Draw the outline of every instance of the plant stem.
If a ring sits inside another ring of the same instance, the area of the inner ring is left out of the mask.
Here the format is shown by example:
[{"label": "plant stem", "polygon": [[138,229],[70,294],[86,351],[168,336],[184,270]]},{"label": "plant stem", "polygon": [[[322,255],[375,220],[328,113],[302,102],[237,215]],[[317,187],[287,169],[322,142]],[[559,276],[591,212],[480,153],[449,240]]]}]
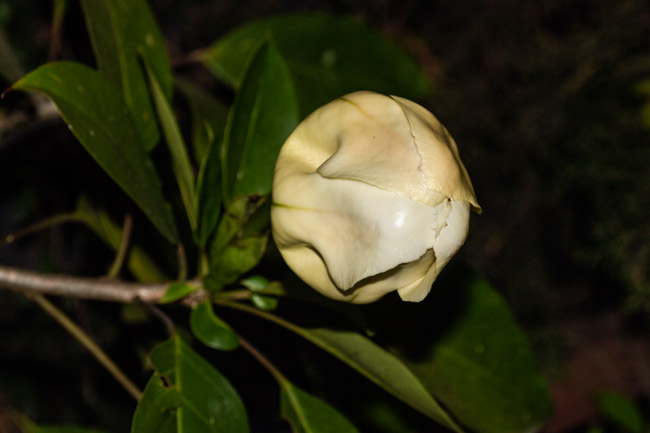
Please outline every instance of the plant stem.
[{"label": "plant stem", "polygon": [[107,275],[110,278],[116,278],[118,275],[124,263],[128,249],[130,239],[133,225],[133,220],[131,216],[127,214],[125,217],[122,234],[115,258],[113,263]]},{"label": "plant stem", "polygon": [[310,337],[306,334],[302,328],[278,316],[245,304],[234,302],[226,301],[216,298],[212,301],[217,305],[246,312],[272,322],[289,330],[311,341]]},{"label": "plant stem", "polygon": [[286,378],[273,363],[238,333],[236,334],[242,347],[247,351],[261,364],[272,374],[278,383],[282,384],[288,380]]},{"label": "plant stem", "polygon": [[81,222],[81,218],[74,214],[61,214],[43,220],[23,229],[7,235],[0,239],[0,246],[12,243],[17,240],[23,237],[51,227],[62,223],[71,222]]},{"label": "plant stem", "polygon": [[92,354],[125,389],[137,402],[140,398],[142,393],[137,387],[90,337],[90,336],[71,320],[59,309],[42,295],[27,292],[26,296],[35,302],[64,328],[83,346]]},{"label": "plant stem", "polygon": [[13,290],[38,294],[48,294],[85,299],[129,303],[139,299],[146,302],[155,302],[163,296],[170,283],[150,284],[133,283],[95,278],[83,278],[64,275],[49,274],[27,271],[0,265],[0,288],[5,288]]}]

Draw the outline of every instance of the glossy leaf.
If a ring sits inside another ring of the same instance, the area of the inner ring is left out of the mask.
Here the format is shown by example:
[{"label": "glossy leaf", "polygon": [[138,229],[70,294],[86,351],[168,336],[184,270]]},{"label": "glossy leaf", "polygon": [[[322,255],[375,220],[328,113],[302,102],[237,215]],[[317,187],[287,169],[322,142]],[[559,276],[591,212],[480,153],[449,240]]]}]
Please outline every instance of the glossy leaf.
[{"label": "glossy leaf", "polygon": [[410,99],[419,99],[428,93],[428,84],[419,66],[399,48],[382,36],[354,20],[320,13],[287,15],[253,21],[230,33],[207,49],[202,56],[202,61],[214,75],[233,87],[239,86],[247,58],[261,40],[271,35],[281,53],[286,60],[293,79],[303,115],[308,114],[316,108],[342,95],[359,90],[370,90],[388,94],[394,94]]},{"label": "glossy leaf", "polygon": [[192,134],[193,156],[194,160],[197,165],[201,165],[209,148],[214,144],[221,145],[225,131],[228,114],[228,106],[219,100],[214,98],[204,89],[197,86],[188,80],[179,77],[175,77],[175,83],[177,88],[186,99],[192,114]]},{"label": "glossy leaf", "polygon": [[[551,405],[546,384],[537,371],[525,336],[514,320],[506,304],[484,280],[473,280],[469,283],[455,289],[455,296],[463,296],[462,307],[446,331],[435,339],[430,351],[419,356],[423,361],[410,365],[436,397],[445,404],[453,414],[472,430],[482,433],[509,433],[535,431],[550,415]],[[437,299],[436,303],[448,309],[452,308],[448,299]],[[434,319],[428,322],[431,327],[441,327]],[[435,317],[443,313],[429,312],[427,317]],[[429,335],[426,327],[420,330],[421,335]]]},{"label": "glossy leaf", "polygon": [[357,333],[352,332],[327,329],[308,329],[300,328],[297,332],[305,338],[333,355],[353,368],[373,382],[417,410],[456,432],[463,432],[440,405],[414,373],[397,357],[379,346],[369,339]]},{"label": "glossy leaf", "polygon": [[184,298],[195,291],[199,290],[199,287],[188,284],[184,282],[177,282],[171,284],[164,294],[158,301],[159,304],[165,304],[175,302],[179,300]]},{"label": "glossy leaf", "polygon": [[283,417],[291,424],[293,433],[358,433],[358,430],[339,412],[323,400],[304,391],[286,380],[281,382],[281,408]]},{"label": "glossy leaf", "polygon": [[265,194],[270,193],[275,162],[281,146],[298,123],[298,107],[289,71],[282,57],[271,42],[266,41],[254,51],[246,69],[229,116],[222,153],[222,165],[224,197],[229,204],[233,197],[245,194]]},{"label": "glossy leaf", "polygon": [[[81,197],[78,201],[74,214],[77,218],[89,228],[106,244],[116,252],[118,248],[122,237],[122,228],[104,211],[95,207],[85,198]],[[163,272],[142,247],[140,244],[132,242],[127,252],[126,265],[129,271],[138,281],[146,283],[157,283],[167,281],[171,279],[167,274]]]},{"label": "glossy leaf", "polygon": [[151,150],[160,138],[155,118],[153,106],[149,96],[147,82],[139,61],[140,54],[146,59],[160,83],[163,92],[167,98],[171,99],[172,79],[169,61],[162,34],[145,0],[81,0],[88,30],[99,71],[120,90],[129,109],[146,149]]},{"label": "glossy leaf", "polygon": [[220,350],[233,350],[239,346],[239,342],[237,337],[229,326],[215,315],[212,306],[210,302],[204,302],[193,309],[190,315],[190,324],[192,331],[196,338],[209,347]]},{"label": "glossy leaf", "polygon": [[194,240],[199,247],[203,248],[214,231],[221,213],[222,196],[221,149],[228,111],[225,105],[207,95],[205,91],[184,80],[177,79],[177,86],[186,97],[192,111],[192,134],[194,157],[200,166],[196,184],[195,206],[197,217],[197,226],[194,232]]},{"label": "glossy leaf", "polygon": [[273,297],[261,295],[256,293],[251,293],[250,297],[252,304],[259,308],[263,310],[272,310],[276,308],[278,304],[278,300]]},{"label": "glossy leaf", "polygon": [[163,131],[172,159],[172,164],[174,172],[190,224],[193,230],[196,226],[196,218],[193,173],[186,147],[173,111],[166,96],[159,82],[148,63],[146,59],[142,59],[147,73],[154,102],[155,109]]},{"label": "glossy leaf", "polygon": [[210,291],[217,291],[227,285],[235,282],[239,276],[251,270],[260,260],[266,248],[268,240],[268,234],[250,230],[249,225],[264,203],[266,198],[260,196],[238,196],[228,208],[221,221],[211,247],[209,272],[204,279],[206,286]]},{"label": "glossy leaf", "polygon": [[154,347],[149,358],[155,370],[155,374],[150,380],[137,407],[133,418],[132,433],[178,433],[182,432],[203,433],[247,433],[249,429],[245,409],[241,400],[231,384],[215,369],[196,353],[177,336]]},{"label": "glossy leaf", "polygon": [[73,133],[93,158],[139,206],[163,235],[171,242],[176,242],[176,231],[171,212],[165,203],[160,188],[160,183],[151,161],[145,151],[125,103],[118,90],[98,72],[80,64],[69,62],[54,62],[42,66],[31,72],[13,85],[14,89],[37,91],[45,94],[52,100]]}]

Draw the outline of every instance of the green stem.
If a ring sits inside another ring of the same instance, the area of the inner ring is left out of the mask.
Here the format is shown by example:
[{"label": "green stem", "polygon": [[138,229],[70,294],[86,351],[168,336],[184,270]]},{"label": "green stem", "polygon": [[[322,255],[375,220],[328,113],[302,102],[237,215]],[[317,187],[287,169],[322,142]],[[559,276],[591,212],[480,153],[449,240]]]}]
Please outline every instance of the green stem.
[{"label": "green stem", "polygon": [[52,317],[64,328],[83,346],[93,355],[126,390],[137,402],[141,397],[142,393],[137,387],[90,337],[90,336],[71,320],[59,309],[42,295],[32,293],[25,295],[35,302],[47,313]]},{"label": "green stem", "polygon": [[185,253],[184,245],[179,241],[177,251],[179,268],[178,273],[178,281],[183,281],[187,279],[187,261]]},{"label": "green stem", "polygon": [[313,341],[302,328],[278,316],[245,304],[223,300],[217,298],[212,301],[218,305],[228,308],[235,309],[251,314],[272,322],[289,330],[311,341]]},{"label": "green stem", "polygon": [[133,221],[131,216],[127,214],[125,217],[122,233],[120,241],[114,261],[108,273],[108,278],[116,278],[118,275],[124,263],[126,256],[128,250],[129,242],[131,236]]}]

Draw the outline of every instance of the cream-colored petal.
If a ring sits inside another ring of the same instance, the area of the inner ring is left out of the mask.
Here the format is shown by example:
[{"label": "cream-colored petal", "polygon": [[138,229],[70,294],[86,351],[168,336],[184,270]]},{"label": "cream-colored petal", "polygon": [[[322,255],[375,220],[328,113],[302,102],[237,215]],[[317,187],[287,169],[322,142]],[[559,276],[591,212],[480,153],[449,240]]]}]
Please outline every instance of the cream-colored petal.
[{"label": "cream-colored petal", "polygon": [[465,201],[471,204],[474,210],[480,213],[481,209],[476,199],[475,193],[469,176],[460,158],[456,143],[446,129],[433,114],[418,104],[400,97],[392,96],[395,101],[402,107],[410,125],[412,134],[422,162],[420,169],[425,175],[427,188],[458,201]]},{"label": "cream-colored petal", "polygon": [[432,253],[435,257],[432,266],[424,273],[422,277],[399,289],[398,293],[403,301],[420,302],[428,295],[434,282],[443,269],[464,243],[468,233],[470,214],[470,207],[468,203],[451,200],[451,210],[446,222],[439,235],[434,241]]},{"label": "cream-colored petal", "polygon": [[[332,281],[342,291],[349,291],[361,280],[385,272],[402,264],[417,260],[432,246],[449,212],[449,207],[445,201],[438,207],[427,206],[396,193],[382,190],[360,182],[336,179],[326,179],[317,174],[290,176],[277,186],[274,195],[273,221],[283,220],[282,224],[273,223],[275,239],[280,249],[300,245],[309,245],[320,255],[325,263]],[[284,185],[291,185],[290,191],[284,192]]]}]

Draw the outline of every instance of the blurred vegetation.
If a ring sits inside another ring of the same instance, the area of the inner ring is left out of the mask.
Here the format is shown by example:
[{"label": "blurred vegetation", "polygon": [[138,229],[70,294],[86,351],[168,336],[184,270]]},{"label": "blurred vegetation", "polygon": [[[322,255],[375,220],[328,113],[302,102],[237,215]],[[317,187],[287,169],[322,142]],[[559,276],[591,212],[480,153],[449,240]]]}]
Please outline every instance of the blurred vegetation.
[{"label": "blurred vegetation", "polygon": [[[647,1],[551,0],[546,2],[499,0],[491,2],[406,0],[399,2],[310,1],[274,0],[177,2],[160,0],[149,2],[162,27],[176,71],[220,96],[231,97],[230,90],[213,81],[204,69],[184,64],[182,55],[207,46],[233,28],[253,18],[291,11],[319,10],[348,15],[382,31],[418,59],[433,82],[432,95],[424,102],[455,136],[484,212],[473,220],[467,243],[460,253],[462,264],[451,265],[483,274],[499,288],[531,336],[534,349],[550,377],[558,373],[574,351],[583,349],[561,324],[573,320],[598,321],[609,311],[624,318],[620,337],[638,336],[647,349],[650,341],[650,121],[650,5]],[[128,424],[134,405],[76,344],[28,302],[0,290],[0,369],[17,373],[1,380],[0,394],[12,395],[11,404],[48,421],[82,423],[99,419],[117,432]],[[0,136],[0,236],[50,216],[73,209],[78,195],[83,192],[97,202],[123,196],[76,143],[71,143],[64,123],[50,119],[34,128]],[[11,0],[0,3],[0,50],[6,42],[27,71],[43,63],[51,55],[92,64],[92,54],[78,3],[71,1],[62,27],[60,51],[52,53],[52,5],[41,2]],[[14,244],[0,247],[0,263],[84,275],[102,274],[102,263],[110,263],[111,252],[86,229],[66,224]],[[124,308],[69,300],[59,302],[81,321],[91,314],[94,337],[135,376],[146,377],[134,354],[142,359],[151,343],[162,338],[160,325],[138,321],[137,306]],[[633,394],[641,411],[650,412],[650,378],[636,378],[638,388],[621,390]],[[0,106],[0,124],[9,120],[9,110],[29,106],[29,95],[9,93]],[[250,361],[252,382],[267,387],[271,380]],[[189,108],[177,101],[179,118],[189,132]],[[113,217],[119,222],[124,209],[138,213],[124,198]],[[135,236],[151,242],[151,233],[141,226]],[[174,257],[161,257],[174,276]],[[15,77],[9,71],[0,86],[7,87]],[[577,428],[585,432],[591,420],[583,418]],[[222,356],[224,370],[236,368]],[[47,359],[50,372],[37,369]],[[394,414],[383,412],[387,424]],[[603,423],[603,431],[618,431]]]}]

